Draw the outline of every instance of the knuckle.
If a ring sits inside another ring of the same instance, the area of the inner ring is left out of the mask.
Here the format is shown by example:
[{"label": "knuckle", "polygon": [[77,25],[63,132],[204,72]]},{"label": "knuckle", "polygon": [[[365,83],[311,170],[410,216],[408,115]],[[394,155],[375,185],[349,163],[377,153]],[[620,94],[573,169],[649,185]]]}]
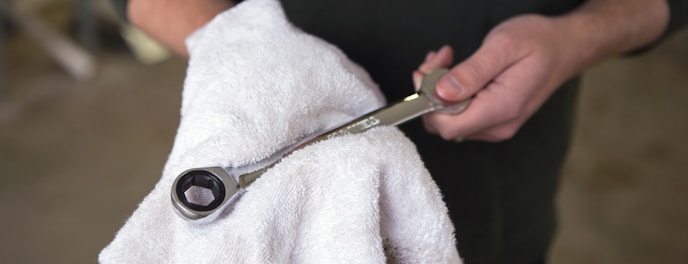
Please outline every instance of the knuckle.
[{"label": "knuckle", "polygon": [[492,130],[488,134],[490,137],[492,142],[502,142],[513,138],[515,135],[518,129],[512,126],[506,126],[501,128]]},{"label": "knuckle", "polygon": [[477,88],[484,85],[490,81],[498,71],[501,66],[502,62],[499,54],[495,54],[492,47],[483,47],[461,64],[458,69],[454,73],[458,80],[464,82],[464,84],[472,88]]},{"label": "knuckle", "polygon": [[438,134],[437,130],[435,126],[430,117],[426,115],[427,116],[423,116],[422,119],[425,130],[432,134]]},{"label": "knuckle", "polygon": [[496,48],[507,51],[518,45],[516,38],[511,34],[508,33],[511,31],[504,31],[499,31],[495,32],[489,36],[490,40],[491,42],[492,40],[493,45],[496,45]]},{"label": "knuckle", "polygon": [[453,140],[458,137],[458,134],[454,133],[456,132],[445,130],[441,130],[440,129],[439,134],[444,140],[450,141],[448,140]]},{"label": "knuckle", "polygon": [[463,65],[463,67],[459,68],[455,71],[451,72],[452,76],[465,88],[473,92],[479,90],[484,84],[488,82],[487,69],[488,66],[482,61],[473,60]]},{"label": "knuckle", "polygon": [[490,35],[489,38],[490,44],[493,45],[493,50],[499,51],[507,54],[518,53],[518,51],[524,43],[523,39],[516,36],[507,30],[503,30]]},{"label": "knuckle", "polygon": [[[456,136],[448,131],[444,130],[443,130],[439,133],[441,138],[445,140],[452,140],[457,137]],[[452,136],[453,135],[455,136]]]},{"label": "knuckle", "polygon": [[471,74],[472,74],[474,78],[474,82],[471,87],[480,88],[477,86],[482,86],[493,76],[488,76],[488,68],[491,66],[487,65],[487,62],[480,61],[476,61],[470,65]]},{"label": "knuckle", "polygon": [[439,136],[445,140],[452,140],[459,136],[453,123],[451,122],[438,122],[435,120],[437,122],[431,122],[431,127],[432,125],[434,131],[433,132],[437,133]]},{"label": "knuckle", "polygon": [[506,106],[502,109],[500,118],[502,122],[510,121],[518,118],[522,116],[524,112],[524,108],[522,104],[508,104],[508,106]]}]

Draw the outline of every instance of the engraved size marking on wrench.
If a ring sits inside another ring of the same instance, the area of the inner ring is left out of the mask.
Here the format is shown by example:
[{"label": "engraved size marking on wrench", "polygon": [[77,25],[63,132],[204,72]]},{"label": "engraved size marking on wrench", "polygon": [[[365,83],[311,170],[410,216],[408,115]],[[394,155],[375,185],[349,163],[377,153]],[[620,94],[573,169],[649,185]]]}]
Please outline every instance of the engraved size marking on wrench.
[{"label": "engraved size marking on wrench", "polygon": [[341,130],[336,130],[332,132],[334,133],[329,134],[326,139],[328,139],[352,133],[351,131],[353,130],[360,131],[364,131],[376,126],[381,122],[378,118],[374,116],[370,116],[370,117],[364,119],[346,127],[345,129]]}]

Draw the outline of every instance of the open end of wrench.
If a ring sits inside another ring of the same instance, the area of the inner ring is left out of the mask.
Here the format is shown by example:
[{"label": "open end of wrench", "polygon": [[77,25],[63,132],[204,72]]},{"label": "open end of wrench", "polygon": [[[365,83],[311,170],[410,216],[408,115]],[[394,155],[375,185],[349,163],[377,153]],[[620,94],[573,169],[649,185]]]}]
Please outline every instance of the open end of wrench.
[{"label": "open end of wrench", "polygon": [[441,112],[446,114],[457,115],[461,113],[467,109],[471,102],[471,98],[460,102],[449,102],[441,99],[437,94],[436,90],[436,86],[442,76],[443,76],[450,71],[447,69],[438,69],[424,76],[420,86],[419,93],[424,95],[429,98],[433,105],[433,111]]}]

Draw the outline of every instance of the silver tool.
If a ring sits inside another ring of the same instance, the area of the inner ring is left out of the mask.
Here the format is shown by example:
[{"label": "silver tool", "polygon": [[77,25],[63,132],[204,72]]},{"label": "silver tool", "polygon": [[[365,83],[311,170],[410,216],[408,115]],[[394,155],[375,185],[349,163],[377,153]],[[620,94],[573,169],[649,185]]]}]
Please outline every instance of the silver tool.
[{"label": "silver tool", "polygon": [[[188,170],[179,175],[172,186],[171,195],[172,202],[179,215],[189,220],[198,221],[212,221],[241,195],[247,187],[284,157],[293,151],[323,140],[343,135],[360,133],[378,126],[395,126],[432,111],[439,111],[451,114],[459,114],[465,110],[470,103],[470,99],[454,104],[445,103],[438,99],[435,92],[436,83],[449,70],[441,69],[426,75],[422,81],[418,92],[411,95],[398,102],[376,110],[347,123],[318,135],[304,140],[277,153],[270,158],[257,164],[235,168],[223,168],[219,167],[197,168]],[[212,194],[213,199],[209,201],[203,201],[198,196],[209,198]]]}]

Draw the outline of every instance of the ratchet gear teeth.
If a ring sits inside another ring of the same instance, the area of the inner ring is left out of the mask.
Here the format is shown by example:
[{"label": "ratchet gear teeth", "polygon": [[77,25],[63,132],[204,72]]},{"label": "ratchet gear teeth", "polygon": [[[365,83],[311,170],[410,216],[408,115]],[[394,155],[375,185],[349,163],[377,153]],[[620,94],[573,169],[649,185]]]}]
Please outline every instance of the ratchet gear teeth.
[{"label": "ratchet gear teeth", "polygon": [[[194,170],[188,172],[180,178],[176,190],[179,201],[189,208],[196,211],[210,211],[218,207],[224,199],[225,191],[222,181],[214,174],[206,170]],[[212,200],[209,200],[210,196],[212,196]]]}]

